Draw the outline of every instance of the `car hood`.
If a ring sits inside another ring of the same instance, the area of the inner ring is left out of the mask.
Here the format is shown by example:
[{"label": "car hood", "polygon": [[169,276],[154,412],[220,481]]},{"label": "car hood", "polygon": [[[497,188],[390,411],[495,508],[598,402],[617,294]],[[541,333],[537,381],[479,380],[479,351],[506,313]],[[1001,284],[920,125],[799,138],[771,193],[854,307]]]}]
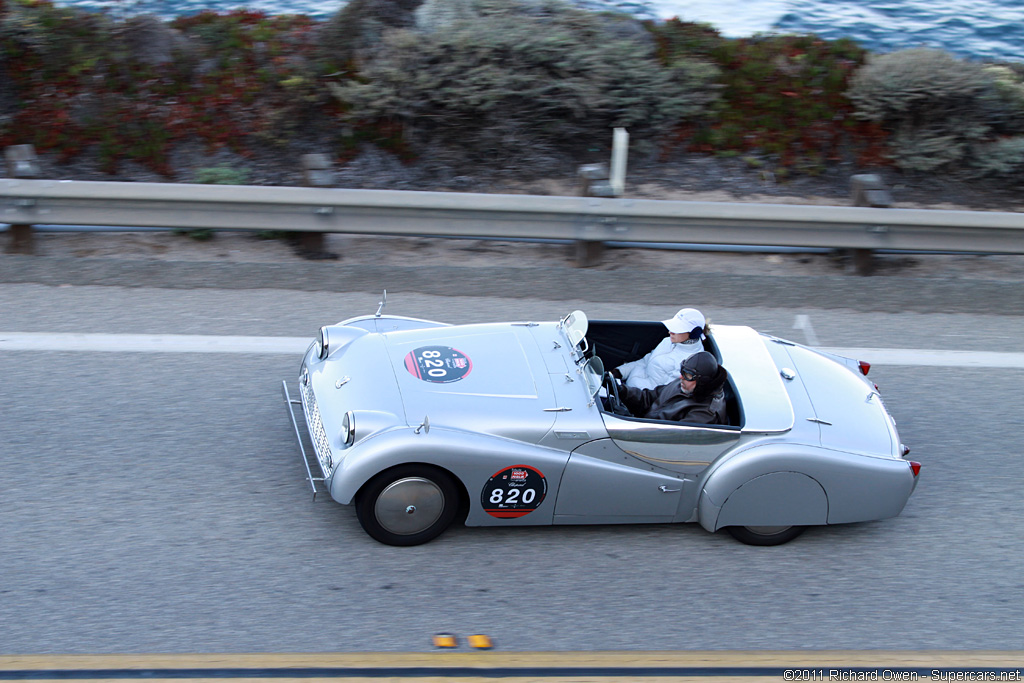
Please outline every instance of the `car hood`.
[{"label": "car hood", "polygon": [[409,424],[420,424],[426,416],[432,427],[442,426],[495,435],[533,443],[540,441],[554,423],[555,395],[549,368],[553,366],[550,360],[546,360],[529,326],[504,323],[394,332],[383,334],[386,350],[401,397],[405,416]]}]

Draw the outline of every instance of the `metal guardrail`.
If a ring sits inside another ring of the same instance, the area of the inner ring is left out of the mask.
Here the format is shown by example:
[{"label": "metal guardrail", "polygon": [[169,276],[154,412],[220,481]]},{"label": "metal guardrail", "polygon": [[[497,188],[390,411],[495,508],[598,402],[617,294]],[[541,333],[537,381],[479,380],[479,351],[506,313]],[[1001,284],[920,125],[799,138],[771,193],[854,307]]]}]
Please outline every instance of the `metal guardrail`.
[{"label": "metal guardrail", "polygon": [[788,246],[884,250],[954,251],[1024,254],[1024,213],[648,200],[623,198],[569,197],[315,188],[0,179],[0,221],[21,227],[39,224],[153,227],[232,230],[265,230],[492,238],[549,238],[595,242],[616,241]]}]

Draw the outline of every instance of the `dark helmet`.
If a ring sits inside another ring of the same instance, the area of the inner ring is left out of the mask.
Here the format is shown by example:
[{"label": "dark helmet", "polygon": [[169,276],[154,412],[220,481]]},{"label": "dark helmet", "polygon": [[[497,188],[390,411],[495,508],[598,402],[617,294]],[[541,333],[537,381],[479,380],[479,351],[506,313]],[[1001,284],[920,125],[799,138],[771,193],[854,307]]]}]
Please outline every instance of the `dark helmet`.
[{"label": "dark helmet", "polygon": [[717,361],[713,355],[706,351],[700,351],[683,360],[680,367],[680,374],[685,375],[691,374],[695,375],[699,384],[713,378],[718,373],[719,365]]}]

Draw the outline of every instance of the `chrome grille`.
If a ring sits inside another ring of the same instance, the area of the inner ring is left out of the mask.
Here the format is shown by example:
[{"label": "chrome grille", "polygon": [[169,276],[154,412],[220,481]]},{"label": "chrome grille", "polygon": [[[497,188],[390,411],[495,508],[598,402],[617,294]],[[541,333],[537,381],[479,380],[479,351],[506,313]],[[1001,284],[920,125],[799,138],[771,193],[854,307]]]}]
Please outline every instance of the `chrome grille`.
[{"label": "chrome grille", "polygon": [[323,426],[321,417],[312,388],[300,381],[300,388],[305,416],[319,464],[325,477],[329,477],[333,469],[333,465],[329,441]]}]

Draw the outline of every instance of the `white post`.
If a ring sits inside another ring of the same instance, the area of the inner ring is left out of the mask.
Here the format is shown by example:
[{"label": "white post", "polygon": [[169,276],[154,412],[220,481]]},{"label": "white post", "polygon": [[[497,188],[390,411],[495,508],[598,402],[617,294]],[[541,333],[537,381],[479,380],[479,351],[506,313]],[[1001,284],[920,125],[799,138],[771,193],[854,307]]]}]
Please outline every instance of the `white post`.
[{"label": "white post", "polygon": [[609,183],[615,197],[624,195],[625,178],[628,150],[629,134],[625,128],[615,128],[613,135],[613,146],[611,160],[611,167]]}]

